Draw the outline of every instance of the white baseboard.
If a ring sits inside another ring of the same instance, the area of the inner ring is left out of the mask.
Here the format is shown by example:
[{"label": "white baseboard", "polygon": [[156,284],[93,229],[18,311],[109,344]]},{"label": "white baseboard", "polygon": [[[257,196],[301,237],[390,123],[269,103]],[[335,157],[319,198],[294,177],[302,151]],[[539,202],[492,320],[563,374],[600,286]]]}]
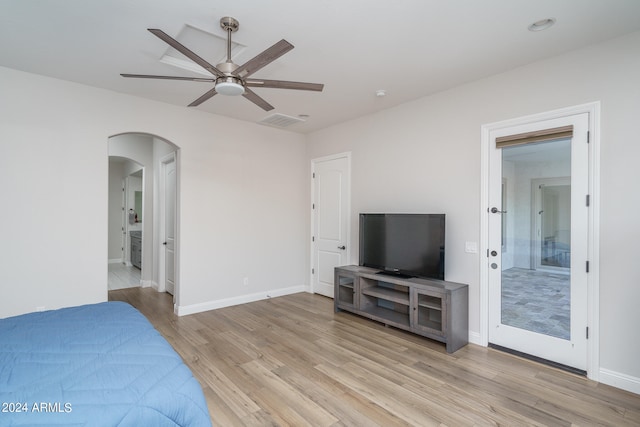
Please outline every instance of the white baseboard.
[{"label": "white baseboard", "polygon": [[195,304],[182,306],[176,306],[174,311],[178,316],[182,316],[217,309],[256,301],[307,291],[307,287],[303,285],[278,289],[262,292],[218,300]]},{"label": "white baseboard", "polygon": [[637,394],[640,394],[640,378],[631,376],[606,369],[601,368],[599,372],[599,382],[618,388]]},{"label": "white baseboard", "polygon": [[108,260],[108,264],[112,264],[121,263],[123,262],[121,258],[117,258],[119,259],[110,259]]},{"label": "white baseboard", "polygon": [[482,342],[480,333],[471,331],[469,331],[469,333],[468,337],[469,343],[475,344],[481,346],[487,346],[482,343]]},{"label": "white baseboard", "polygon": [[158,285],[152,280],[140,280],[140,284],[142,288],[144,288],[151,287],[157,290],[158,289]]}]

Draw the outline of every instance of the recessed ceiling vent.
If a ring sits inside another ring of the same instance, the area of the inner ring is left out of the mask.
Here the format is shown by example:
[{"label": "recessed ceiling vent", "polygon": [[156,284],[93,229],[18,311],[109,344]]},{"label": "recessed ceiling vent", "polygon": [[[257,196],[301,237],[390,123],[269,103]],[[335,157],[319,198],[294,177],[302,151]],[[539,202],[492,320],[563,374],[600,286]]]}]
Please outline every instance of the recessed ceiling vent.
[{"label": "recessed ceiling vent", "polygon": [[305,122],[305,120],[301,118],[300,118],[277,113],[268,116],[258,122],[258,123],[270,126],[282,128],[288,127],[296,123]]}]

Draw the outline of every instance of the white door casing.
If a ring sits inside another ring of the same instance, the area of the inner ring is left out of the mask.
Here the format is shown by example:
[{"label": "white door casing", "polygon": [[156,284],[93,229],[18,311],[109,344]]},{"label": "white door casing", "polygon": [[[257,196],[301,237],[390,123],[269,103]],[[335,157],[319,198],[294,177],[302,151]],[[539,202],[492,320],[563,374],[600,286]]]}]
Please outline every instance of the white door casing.
[{"label": "white door casing", "polygon": [[350,214],[350,154],[346,153],[312,160],[312,248],[311,263],[312,271],[311,280],[313,292],[333,298],[334,294],[334,270],[336,266],[347,265],[350,258],[350,228],[349,224]]},{"label": "white door casing", "polygon": [[[574,124],[574,139],[579,138],[585,142],[586,149],[572,150],[572,173],[575,165],[581,164],[587,171],[585,179],[571,184],[575,194],[572,206],[586,206],[578,217],[571,220],[575,227],[585,231],[583,241],[575,240],[572,234],[572,247],[579,251],[572,255],[572,287],[580,283],[584,289],[572,289],[572,299],[583,308],[577,308],[576,315],[583,320],[572,320],[571,340],[563,343],[556,341],[534,345],[528,338],[517,340],[516,345],[525,344],[523,352],[535,355],[540,347],[552,353],[544,353],[541,357],[586,370],[588,377],[597,381],[599,368],[598,345],[598,292],[598,252],[599,182],[598,178],[599,160],[599,103],[591,103],[530,116],[482,126],[482,153],[481,220],[484,225],[481,229],[481,247],[488,252],[486,262],[481,262],[480,293],[480,338],[478,343],[484,345],[494,341],[494,329],[497,322],[490,301],[496,299],[495,276],[501,269],[493,270],[490,266],[495,259],[489,258],[488,251],[495,247],[500,248],[499,233],[491,232],[499,227],[500,217],[489,213],[489,207],[501,205],[497,189],[501,187],[501,172],[495,168],[495,137],[555,127],[558,123]],[[568,349],[570,353],[579,354],[577,363],[554,354]],[[585,201],[588,194],[590,202],[587,209]],[[589,274],[584,268],[589,261]],[[586,340],[586,327],[590,336]],[[578,232],[576,238],[581,239]]]}]

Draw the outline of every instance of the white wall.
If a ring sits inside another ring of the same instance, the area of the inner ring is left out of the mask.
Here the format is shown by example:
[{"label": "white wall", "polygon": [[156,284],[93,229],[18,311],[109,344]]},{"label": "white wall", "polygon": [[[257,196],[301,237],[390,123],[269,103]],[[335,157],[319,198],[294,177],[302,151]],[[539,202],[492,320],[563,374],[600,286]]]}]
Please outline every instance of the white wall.
[{"label": "white wall", "polygon": [[[0,197],[10,209],[3,208],[0,232],[8,243],[0,251],[0,318],[31,311],[38,307],[55,308],[107,300],[108,218],[108,137],[128,132],[142,132],[165,138],[181,148],[181,230],[180,303],[183,307],[202,307],[248,295],[275,294],[274,290],[305,289],[307,183],[304,136],[203,113],[193,109],[159,103],[0,67]],[[79,194],[83,194],[84,218],[74,214]],[[242,286],[244,276],[249,278],[249,286]]]},{"label": "white wall", "polygon": [[109,181],[108,186],[109,190],[108,209],[108,258],[110,262],[123,262],[122,245],[122,221],[121,217],[122,213],[122,181],[125,175],[124,164],[120,161],[114,161],[110,158],[109,165]]},{"label": "white wall", "polygon": [[[443,212],[447,214],[446,279],[470,285],[470,332],[478,337],[480,329],[479,306],[479,263],[484,261],[482,250],[477,255],[464,253],[464,241],[480,241],[480,210],[487,207],[480,200],[480,165],[481,125],[599,100],[602,106],[601,141],[600,284],[600,349],[601,377],[612,384],[618,379],[640,391],[640,365],[637,360],[640,349],[637,327],[640,323],[640,311],[636,308],[640,297],[640,268],[635,249],[640,233],[637,216],[640,209],[640,194],[636,189],[640,174],[637,164],[640,157],[637,124],[640,113],[640,32],[629,36],[520,68],[317,132],[308,136],[308,159],[346,151],[352,151],[352,242],[357,242],[357,213],[365,211]],[[358,252],[352,251],[352,262],[357,263]]]}]

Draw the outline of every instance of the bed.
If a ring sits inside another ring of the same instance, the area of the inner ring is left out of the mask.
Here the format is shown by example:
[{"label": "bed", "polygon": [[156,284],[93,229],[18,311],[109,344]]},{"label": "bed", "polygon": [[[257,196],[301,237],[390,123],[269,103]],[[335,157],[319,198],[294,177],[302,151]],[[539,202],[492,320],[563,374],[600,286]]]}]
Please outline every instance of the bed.
[{"label": "bed", "polygon": [[201,387],[181,358],[140,312],[125,302],[106,302],[0,319],[0,426],[53,426],[57,425],[90,426],[211,426],[209,414]]}]

